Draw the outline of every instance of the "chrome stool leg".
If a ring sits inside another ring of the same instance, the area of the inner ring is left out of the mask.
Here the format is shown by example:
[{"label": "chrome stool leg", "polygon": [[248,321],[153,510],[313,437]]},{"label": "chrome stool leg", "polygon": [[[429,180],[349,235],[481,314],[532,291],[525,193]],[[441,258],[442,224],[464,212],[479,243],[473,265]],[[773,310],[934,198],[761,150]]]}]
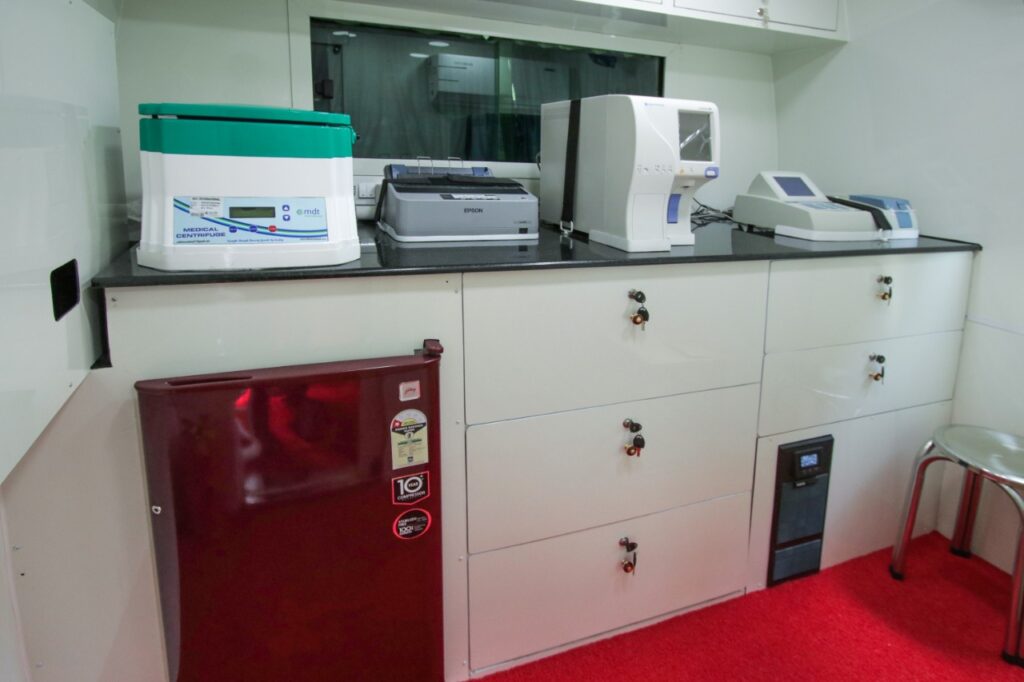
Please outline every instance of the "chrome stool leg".
[{"label": "chrome stool leg", "polygon": [[920,451],[915,460],[913,467],[913,474],[909,484],[901,520],[901,530],[893,549],[892,559],[889,569],[892,577],[902,581],[906,558],[906,550],[910,543],[919,503],[926,471],[928,467],[936,461],[950,459],[945,455],[940,453],[932,454],[935,449],[934,441],[929,440]]},{"label": "chrome stool leg", "polygon": [[[1019,535],[1012,579],[1010,611],[1002,657],[1005,661],[1017,665],[1024,666],[1024,661],[1021,657],[1021,645],[1022,621],[1024,621],[1024,543]],[[1003,489],[1015,504],[1021,519],[1024,525],[1024,499],[1019,491],[1012,487],[1003,483],[998,483],[999,487]],[[1024,534],[1024,526],[1021,533]]]},{"label": "chrome stool leg", "polygon": [[953,554],[966,558],[971,556],[971,545],[974,523],[982,490],[982,478],[980,474],[969,467],[965,467],[964,481],[954,530],[950,549]]}]

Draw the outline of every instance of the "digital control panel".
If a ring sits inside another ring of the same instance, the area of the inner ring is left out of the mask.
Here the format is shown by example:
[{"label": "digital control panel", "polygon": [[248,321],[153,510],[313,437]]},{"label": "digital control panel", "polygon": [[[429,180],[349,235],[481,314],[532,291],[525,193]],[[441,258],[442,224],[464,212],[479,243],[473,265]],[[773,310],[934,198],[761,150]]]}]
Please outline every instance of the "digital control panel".
[{"label": "digital control panel", "polygon": [[178,245],[203,244],[278,244],[328,240],[326,202],[323,197],[235,197],[213,196],[174,196],[173,200],[174,228],[174,243]]}]

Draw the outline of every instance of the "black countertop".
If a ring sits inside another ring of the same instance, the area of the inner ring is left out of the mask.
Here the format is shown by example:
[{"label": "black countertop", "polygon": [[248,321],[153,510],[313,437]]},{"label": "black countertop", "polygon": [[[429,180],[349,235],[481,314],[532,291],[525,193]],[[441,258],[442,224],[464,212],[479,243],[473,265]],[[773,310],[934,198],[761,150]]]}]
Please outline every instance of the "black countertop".
[{"label": "black countertop", "polygon": [[885,242],[815,242],[786,237],[774,237],[732,229],[729,224],[712,224],[697,230],[695,246],[673,247],[669,252],[629,253],[604,245],[561,236],[557,231],[542,226],[537,242],[469,243],[438,245],[415,245],[401,244],[375,230],[371,224],[361,223],[358,229],[363,253],[358,260],[338,266],[251,270],[166,272],[140,266],[136,262],[134,247],[125,252],[93,278],[92,286],[99,288],[308,279],[321,278],[563,268],[765,260],[980,250],[981,246],[973,243],[925,237]]}]

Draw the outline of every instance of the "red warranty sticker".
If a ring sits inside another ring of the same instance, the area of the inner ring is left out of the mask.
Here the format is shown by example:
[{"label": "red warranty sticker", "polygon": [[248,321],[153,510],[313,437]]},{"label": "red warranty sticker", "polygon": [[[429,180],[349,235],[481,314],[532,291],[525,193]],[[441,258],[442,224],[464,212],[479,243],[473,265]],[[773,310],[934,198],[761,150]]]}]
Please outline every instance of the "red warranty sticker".
[{"label": "red warranty sticker", "polygon": [[411,505],[429,496],[429,472],[425,471],[418,473],[392,478],[392,491],[393,505]]},{"label": "red warranty sticker", "polygon": [[406,511],[400,514],[395,520],[393,526],[393,532],[396,537],[403,540],[410,540],[421,536],[427,532],[431,526],[432,520],[430,513],[423,509],[415,508]]}]

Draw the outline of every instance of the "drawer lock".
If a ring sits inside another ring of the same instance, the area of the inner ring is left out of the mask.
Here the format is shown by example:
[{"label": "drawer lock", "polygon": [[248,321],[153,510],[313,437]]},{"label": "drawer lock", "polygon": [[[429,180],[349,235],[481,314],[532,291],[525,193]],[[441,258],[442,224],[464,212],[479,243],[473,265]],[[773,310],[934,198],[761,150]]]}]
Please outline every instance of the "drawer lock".
[{"label": "drawer lock", "polygon": [[877,282],[886,288],[878,294],[878,297],[890,305],[894,294],[892,283],[893,285],[893,277],[886,275],[882,275],[877,278]]},{"label": "drawer lock", "polygon": [[869,360],[877,365],[875,371],[869,372],[869,377],[874,381],[884,383],[885,373],[885,363],[886,359],[884,355],[878,354],[873,354],[869,356]]},{"label": "drawer lock", "polygon": [[631,444],[625,446],[626,455],[631,456],[639,457],[642,453],[642,451],[646,444],[645,439],[642,434],[638,433],[633,437]]},{"label": "drawer lock", "polygon": [[650,319],[650,314],[648,310],[644,305],[646,301],[646,296],[643,291],[634,289],[628,292],[628,297],[640,305],[636,312],[629,317],[634,325],[639,326],[641,330],[645,330],[646,324]]},{"label": "drawer lock", "polygon": [[634,574],[638,563],[638,557],[637,553],[638,543],[632,540],[628,536],[619,539],[618,545],[626,551],[627,555],[632,554],[621,561],[622,570],[628,574]]}]

